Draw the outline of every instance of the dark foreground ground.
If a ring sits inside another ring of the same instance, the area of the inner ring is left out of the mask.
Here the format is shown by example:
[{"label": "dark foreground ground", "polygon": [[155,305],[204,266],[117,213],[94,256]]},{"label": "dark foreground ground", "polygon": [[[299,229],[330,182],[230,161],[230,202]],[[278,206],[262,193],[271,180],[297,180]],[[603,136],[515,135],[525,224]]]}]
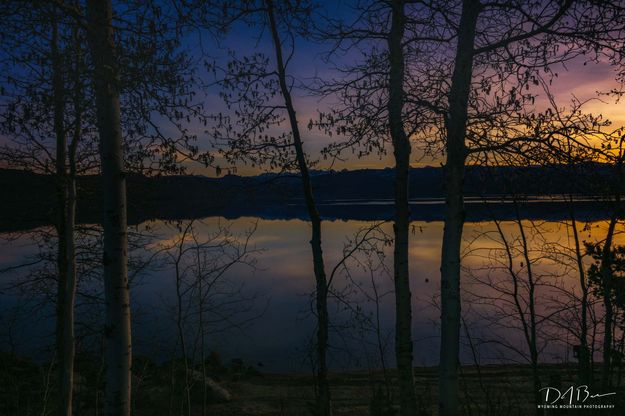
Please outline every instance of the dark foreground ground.
[{"label": "dark foreground ground", "polygon": [[[531,383],[531,372],[528,367],[514,366],[489,366],[481,368],[467,367],[462,368],[461,393],[462,415],[534,415],[536,411]],[[314,415],[314,390],[312,376],[291,376],[267,375],[259,378],[232,383],[230,387],[236,398],[231,403],[215,405],[210,409],[217,415]],[[376,416],[399,415],[397,391],[392,387],[388,402],[383,374],[350,373],[331,375],[334,415],[369,415]],[[415,374],[419,404],[419,415],[437,415],[437,370],[433,368],[416,368]],[[598,409],[586,410],[572,409],[542,410],[540,415],[564,415],[569,414],[586,415],[625,415],[625,392],[621,388],[618,393],[602,403],[614,404],[614,409]],[[575,382],[574,368],[554,367],[545,367],[541,373],[545,375],[545,384],[559,387],[562,392]],[[560,403],[569,403],[567,398]],[[598,405],[601,400],[594,400]]]},{"label": "dark foreground ground", "polygon": [[[139,358],[135,363],[133,379],[133,415],[152,415],[275,416],[314,416],[314,378],[309,375],[293,375],[263,374],[236,361],[218,368],[208,365],[203,370],[220,389],[226,390],[229,397],[225,398],[208,388],[206,396],[202,390],[202,372],[197,368],[185,372],[180,361],[157,365]],[[575,409],[561,409],[536,412],[534,403],[531,370],[526,366],[496,365],[479,367],[462,367],[461,389],[462,414],[469,416],[494,415],[625,415],[625,389],[621,387],[609,388],[617,393],[600,399],[588,399],[585,403],[614,405],[614,408],[585,410]],[[55,414],[56,394],[55,369],[49,365],[40,365],[8,355],[3,355],[0,370],[0,415],[37,415],[42,416]],[[358,415],[389,416],[398,414],[396,382],[393,372],[363,372],[335,373],[331,375],[334,415],[354,416]],[[102,367],[84,359],[78,359],[75,379],[75,415],[102,415]],[[415,368],[415,375],[420,411],[416,416],[437,415],[436,389],[437,381],[436,368]],[[557,388],[563,392],[575,382],[575,366],[551,365],[542,367],[540,373],[543,385]],[[185,376],[189,383],[189,398],[185,389]],[[606,393],[591,387],[591,393]],[[614,384],[620,384],[619,377],[615,375]],[[191,401],[191,413],[185,404]],[[568,403],[568,398],[558,403]]]}]

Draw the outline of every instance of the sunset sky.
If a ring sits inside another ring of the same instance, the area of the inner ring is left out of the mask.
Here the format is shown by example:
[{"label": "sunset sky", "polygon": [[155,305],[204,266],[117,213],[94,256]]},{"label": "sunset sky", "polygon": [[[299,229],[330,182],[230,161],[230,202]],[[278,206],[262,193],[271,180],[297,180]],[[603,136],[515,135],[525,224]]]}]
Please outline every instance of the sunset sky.
[{"label": "sunset sky", "polygon": [[[584,57],[579,57],[563,66],[551,68],[560,74],[551,87],[559,106],[568,107],[573,96],[582,101],[596,98],[584,106],[584,111],[600,114],[612,121],[614,128],[625,125],[625,107],[612,96],[604,95],[597,99],[597,92],[607,92],[620,86],[616,79],[617,70],[606,62],[584,64]],[[251,27],[240,23],[225,36],[217,41],[201,31],[188,34],[182,45],[198,58],[209,57],[221,63],[226,63],[228,51],[234,50],[239,57],[262,51],[274,62],[274,57],[267,31],[261,32],[258,27]],[[336,54],[332,56],[332,63],[328,63],[325,58],[332,45],[298,39],[293,59],[287,72],[301,83],[308,83],[315,77],[325,78],[337,76],[333,66],[348,65],[361,56],[353,51],[346,55]],[[323,131],[307,128],[309,120],[318,118],[318,114],[329,110],[335,102],[331,96],[323,99],[311,95],[303,89],[295,89],[293,93],[299,122],[306,150],[313,159],[319,156],[320,150],[338,138],[328,137]],[[315,169],[353,169],[393,167],[392,156],[380,156],[376,154],[358,159],[350,154],[345,153],[346,161],[335,161],[334,165],[322,159]],[[218,87],[212,87],[195,97],[205,104],[205,112],[214,114],[224,111],[225,106],[218,95]],[[357,15],[344,1],[322,1],[322,12],[334,17],[340,16],[349,19]],[[212,137],[204,132],[204,126],[192,121],[190,129],[198,135],[200,148],[209,150]],[[435,157],[423,157],[416,149],[412,154],[413,166],[438,165],[443,161]],[[206,168],[194,162],[184,162],[190,173],[216,176],[215,168]],[[263,172],[263,168],[252,168],[239,163],[235,170],[238,175],[251,175]],[[211,83],[215,81],[214,75],[199,72],[202,82]],[[228,164],[218,159],[217,163],[225,172]],[[544,94],[542,94],[543,104],[539,95],[536,107],[544,106]],[[165,131],[172,127],[163,121],[161,128]],[[9,137],[0,137],[0,142],[6,142]],[[177,134],[171,129],[171,135]]]},{"label": "sunset sky", "polygon": [[[595,114],[601,114],[612,122],[612,128],[617,128],[625,125],[625,102],[619,101],[612,95],[597,95],[621,87],[616,78],[617,74],[614,67],[606,63],[589,63],[585,65],[579,60],[568,65],[566,71],[563,67],[552,86],[552,91],[559,106],[569,107],[574,96],[581,101],[591,100],[584,105],[585,111]],[[306,126],[311,118],[316,119],[319,111],[326,110],[329,105],[328,100],[320,101],[318,97],[307,96],[304,91],[299,91],[295,103],[298,113],[298,120],[302,128],[307,151],[312,154],[318,154],[319,150],[336,139],[328,137],[318,130],[308,130]],[[373,155],[360,159],[347,155],[348,160],[344,162],[338,160],[333,167],[335,170],[345,169],[382,168],[393,166],[392,152],[381,158],[377,155]],[[412,158],[414,167],[430,165],[435,166],[441,163],[443,159],[424,158],[418,152],[414,152]],[[320,68],[323,64],[319,57],[302,53],[301,60],[317,63]],[[258,170],[242,166],[237,169],[237,173],[241,175],[257,174]],[[303,65],[302,72],[313,74],[316,67]],[[330,163],[322,160],[319,168],[330,168]],[[198,173],[213,175],[200,169]],[[542,106],[538,98],[537,107]],[[295,66],[294,71],[298,70]]]},{"label": "sunset sky", "polygon": [[[551,86],[551,90],[559,107],[569,107],[574,97],[581,101],[592,100],[584,105],[584,111],[599,114],[612,121],[614,128],[625,125],[625,107],[612,96],[604,95],[598,98],[597,93],[605,93],[619,87],[616,69],[607,62],[590,62],[584,65],[584,57],[579,57],[565,65],[551,67],[558,75]],[[324,59],[331,45],[298,40],[292,62],[288,69],[289,74],[301,82],[308,82],[314,77],[336,76],[332,65],[349,64],[351,60],[360,58],[357,54],[333,56],[333,64],[328,64]],[[316,129],[310,130],[307,127],[309,120],[318,118],[318,113],[329,110],[333,103],[332,97],[323,99],[311,95],[303,90],[295,90],[294,94],[296,110],[306,149],[310,155],[317,156],[322,148],[338,138],[331,138]],[[267,32],[258,37],[258,29],[242,26],[232,31],[223,41],[219,42],[219,47],[210,51],[214,57],[224,56],[228,49],[236,50],[238,57],[260,51],[267,54],[274,62]],[[384,168],[392,166],[392,155],[381,156],[373,155],[359,159],[347,153],[348,161],[336,161],[332,167],[329,161],[322,161],[316,168],[321,169],[333,168],[338,169]],[[353,12],[342,2],[326,2],[323,6],[328,14],[348,16]],[[443,160],[430,157],[425,158],[417,151],[413,151],[412,166],[439,165]],[[206,96],[206,108],[214,108],[217,112],[225,107],[215,92]],[[248,167],[240,164],[235,172],[240,175],[250,175],[260,173],[262,169]],[[206,169],[190,164],[189,169],[194,173],[215,176],[214,169]],[[540,109],[545,107],[545,93],[538,95],[536,108]],[[198,133],[201,143],[208,143],[210,140],[200,127]],[[197,43],[200,35],[189,39],[190,44]],[[220,167],[226,167],[225,163],[220,163]]]}]

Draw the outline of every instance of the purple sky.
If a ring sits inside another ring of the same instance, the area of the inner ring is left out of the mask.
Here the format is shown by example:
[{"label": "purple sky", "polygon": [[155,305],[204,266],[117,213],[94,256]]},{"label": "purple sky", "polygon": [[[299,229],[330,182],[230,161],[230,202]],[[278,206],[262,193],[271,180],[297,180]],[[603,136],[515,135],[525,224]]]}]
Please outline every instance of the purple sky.
[{"label": "purple sky", "polygon": [[[566,67],[552,68],[560,74],[551,87],[559,106],[568,107],[573,96],[582,101],[596,97],[598,92],[605,92],[618,87],[615,69],[606,63],[589,63],[583,66],[583,58],[568,63]],[[240,23],[224,37],[217,42],[202,33],[193,33],[184,41],[191,51],[199,52],[200,42],[205,53],[219,61],[223,61],[229,50],[235,50],[239,56],[260,52],[266,53],[273,63],[273,54],[267,32],[260,32],[258,27],[249,27]],[[321,99],[297,88],[293,93],[295,105],[306,151],[313,159],[318,157],[321,149],[337,139],[326,136],[324,132],[307,128],[309,120],[318,118],[318,113],[328,111],[334,103],[332,97]],[[301,40],[297,41],[294,57],[288,69],[288,73],[304,83],[315,77],[327,78],[336,75],[332,65],[325,62],[323,58],[331,45]],[[392,156],[371,155],[359,159],[346,152],[347,161],[335,161],[334,165],[322,160],[316,168],[352,169],[393,167]],[[622,103],[617,103],[612,96],[603,96],[584,105],[585,112],[599,113],[612,121],[615,128],[625,125],[625,111]],[[212,88],[204,94],[198,94],[198,99],[204,101],[206,112],[217,113],[224,110],[224,104],[217,95],[218,89]],[[356,14],[346,6],[347,1],[323,1],[322,6],[324,12],[334,17],[340,16],[348,18]],[[192,121],[190,128],[198,135],[200,148],[210,149],[211,137],[204,132],[204,126]],[[423,157],[419,150],[414,150],[412,166],[438,165],[443,161],[437,157]],[[195,163],[186,163],[190,172],[214,176],[216,169],[203,167]],[[334,64],[350,64],[352,60],[359,58],[357,51],[347,55],[334,57]],[[261,173],[263,168],[252,168],[239,164],[236,172],[241,175],[247,175]],[[211,75],[199,73],[205,83],[214,82]],[[544,93],[541,101],[540,95],[536,106],[539,109],[544,106]],[[220,167],[227,168],[226,162],[220,162]],[[162,128],[167,132],[168,128],[164,122]],[[0,136],[0,142],[7,140]]]},{"label": "purple sky", "polygon": [[[583,107],[586,112],[600,114],[612,121],[614,128],[625,125],[625,107],[612,96],[603,95],[599,97],[597,93],[604,93],[618,87],[615,68],[604,62],[583,64],[583,59],[579,58],[557,69],[558,75],[550,88],[559,107],[569,108],[573,98],[583,101],[590,100]],[[294,90],[294,102],[307,153],[317,157],[321,148],[338,139],[328,137],[317,129],[309,130],[307,126],[310,119],[317,119],[319,112],[327,111],[333,104],[333,98],[322,99],[301,90]],[[296,50],[293,63],[289,69],[291,75],[306,81],[314,76],[325,76],[334,72],[322,58],[322,53],[328,46],[302,42]],[[321,160],[317,168],[324,169],[330,168],[339,169],[384,168],[393,166],[392,153],[385,156],[371,155],[360,159],[346,153],[347,161],[337,161],[331,166],[330,162]],[[241,54],[264,49],[264,44],[250,45],[249,36],[239,33],[223,42],[227,47],[234,48]],[[425,158],[418,150],[413,152],[412,166],[439,165],[443,159],[429,156]],[[238,165],[236,174],[247,175],[261,173],[262,169]],[[216,95],[207,96],[207,106],[220,110],[224,106]],[[190,170],[195,173],[214,176],[214,169],[206,169],[197,166],[189,165]],[[536,103],[536,109],[545,108],[546,102],[545,93],[540,93]],[[207,143],[211,139],[199,129],[200,142]]]},{"label": "purple sky", "polygon": [[[584,64],[584,57],[579,57],[563,66],[550,68],[559,74],[550,87],[558,106],[565,109],[569,107],[573,98],[583,101],[590,100],[583,107],[584,111],[602,115],[613,122],[613,127],[625,126],[625,114],[622,103],[617,103],[614,97],[605,95],[598,99],[597,92],[606,92],[618,87],[615,69],[606,62]],[[336,76],[333,65],[349,65],[351,60],[360,58],[357,52],[352,52],[348,55],[333,57],[333,64],[329,64],[322,58],[332,45],[298,40],[292,62],[288,69],[289,74],[301,81],[306,82],[316,76],[323,78]],[[294,90],[294,101],[306,151],[314,158],[318,156],[321,149],[338,138],[328,137],[318,129],[308,130],[309,120],[318,118],[318,113],[327,111],[334,103],[332,97],[323,99],[313,96],[302,90]],[[226,49],[235,50],[239,56],[259,52],[267,53],[273,63],[273,53],[267,32],[259,32],[258,28],[241,25],[230,32],[211,53],[214,57],[224,56]],[[345,161],[335,161],[334,165],[322,160],[316,168],[352,169],[393,167],[392,152],[388,149],[390,154],[382,157],[373,155],[358,159],[350,154],[345,154],[349,159]],[[326,13],[335,17],[340,16],[348,19],[356,14],[344,1],[322,1],[322,8]],[[413,166],[438,165],[443,161],[438,157],[423,157],[422,153],[415,149],[412,160]],[[206,96],[206,107],[219,111],[225,107],[216,93]],[[261,173],[262,169],[238,165],[236,174],[245,175]],[[190,170],[195,173],[214,176],[214,170],[190,165]],[[545,93],[537,95],[536,109],[544,109],[546,104]],[[198,127],[198,135],[202,144],[210,143],[210,137],[203,133],[203,128]]]}]

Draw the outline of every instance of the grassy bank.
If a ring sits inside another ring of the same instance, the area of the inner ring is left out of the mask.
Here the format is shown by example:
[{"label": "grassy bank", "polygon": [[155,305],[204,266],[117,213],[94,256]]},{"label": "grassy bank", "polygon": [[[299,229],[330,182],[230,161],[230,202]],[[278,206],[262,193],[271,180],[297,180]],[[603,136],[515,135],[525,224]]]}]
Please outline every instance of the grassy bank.
[{"label": "grassy bank", "polygon": [[[310,375],[288,374],[264,374],[237,360],[224,364],[209,361],[203,366],[186,369],[180,361],[157,364],[145,359],[137,358],[134,363],[133,376],[133,415],[176,415],[253,416],[310,416],[314,414],[315,404],[314,378]],[[528,366],[493,365],[478,367],[462,367],[461,389],[463,414],[469,416],[493,415],[520,416],[535,414],[531,370]],[[56,402],[56,369],[50,363],[39,364],[7,354],[1,356],[0,377],[0,415],[35,415],[42,416],[54,414]],[[330,378],[335,415],[354,416],[358,415],[389,416],[397,414],[397,393],[393,370],[385,374],[381,372],[355,372],[333,373]],[[98,361],[82,356],[76,362],[75,389],[75,407],[77,415],[97,415],[102,413],[103,381],[103,369]],[[421,415],[436,415],[437,368],[414,368]],[[544,365],[540,371],[543,385],[557,388],[563,391],[576,382],[576,367],[572,365]],[[618,393],[602,399],[593,399],[592,403],[607,403],[616,405],[614,409],[571,410],[550,410],[541,414],[578,414],[622,415],[625,408],[625,390],[622,386],[609,389]],[[213,391],[215,385],[227,392],[227,397],[221,396]],[[204,390],[203,373],[211,384]],[[590,385],[591,393],[603,393]]]}]

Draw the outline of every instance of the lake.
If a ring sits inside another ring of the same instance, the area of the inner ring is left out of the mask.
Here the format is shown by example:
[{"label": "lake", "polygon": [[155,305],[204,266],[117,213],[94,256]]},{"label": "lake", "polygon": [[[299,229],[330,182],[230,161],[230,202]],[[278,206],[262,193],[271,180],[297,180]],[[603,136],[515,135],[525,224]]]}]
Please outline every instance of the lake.
[{"label": "lake", "polygon": [[[165,361],[179,354],[177,293],[181,295],[181,320],[189,354],[198,357],[204,343],[204,351],[217,351],[224,361],[237,358],[268,372],[303,372],[311,369],[315,326],[312,294],[315,287],[309,241],[310,225],[301,219],[278,219],[210,217],[193,221],[192,235],[188,227],[190,220],[169,221],[151,220],[132,227],[132,289],[134,353]],[[344,256],[344,251],[367,232],[368,245],[336,269],[332,282],[335,293],[330,302],[331,336],[330,362],[333,369],[367,369],[393,366],[393,317],[392,246],[385,240],[392,232],[392,224],[360,220],[329,220],[323,222],[323,248],[328,276]],[[522,309],[526,312],[527,272],[518,222],[508,219],[500,223],[501,234],[493,221],[466,222],[464,230],[463,286],[465,293],[462,362],[471,363],[479,357],[480,362],[524,362],[523,338],[515,308],[507,309],[511,278],[502,242],[503,234],[512,250],[512,267],[520,281]],[[2,348],[38,358],[49,357],[54,340],[53,308],[49,305],[56,286],[50,277],[54,269],[48,249],[55,243],[49,226],[19,233],[3,234],[0,262],[2,284],[0,333]],[[410,266],[413,301],[413,329],[415,365],[436,365],[438,355],[438,305],[440,253],[443,225],[441,221],[415,221],[411,223]],[[538,314],[547,316],[579,292],[579,278],[570,255],[573,242],[571,227],[564,219],[526,219],[521,222],[526,233],[533,275],[537,282]],[[83,337],[78,350],[98,350],[98,324],[102,318],[101,293],[97,262],[98,233],[94,226],[81,225],[81,282],[77,311],[78,331]],[[570,331],[561,328],[561,320],[571,319],[566,311],[544,322],[542,361],[560,362],[574,360],[569,351],[575,342]],[[581,240],[603,239],[607,222],[595,219],[591,222],[578,224]],[[174,264],[181,247],[184,252],[179,263],[178,293]],[[14,270],[5,269],[39,258],[38,264]],[[23,282],[19,288],[11,287],[16,282]],[[205,287],[196,287],[201,279]]]}]

